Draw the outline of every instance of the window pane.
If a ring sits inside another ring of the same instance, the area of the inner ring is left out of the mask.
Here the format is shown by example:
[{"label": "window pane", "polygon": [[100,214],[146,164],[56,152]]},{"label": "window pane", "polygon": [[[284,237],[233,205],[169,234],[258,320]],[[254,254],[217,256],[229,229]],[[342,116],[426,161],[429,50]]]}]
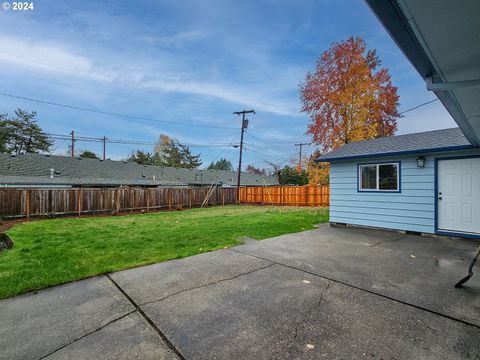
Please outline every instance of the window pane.
[{"label": "window pane", "polygon": [[371,165],[373,166],[362,166],[360,167],[361,171],[361,189],[364,190],[373,189],[371,190],[376,190],[376,169],[377,169],[376,165]]},{"label": "window pane", "polygon": [[387,164],[383,165],[379,165],[379,190],[398,190],[398,180],[397,182],[398,174],[398,168],[397,164]]}]

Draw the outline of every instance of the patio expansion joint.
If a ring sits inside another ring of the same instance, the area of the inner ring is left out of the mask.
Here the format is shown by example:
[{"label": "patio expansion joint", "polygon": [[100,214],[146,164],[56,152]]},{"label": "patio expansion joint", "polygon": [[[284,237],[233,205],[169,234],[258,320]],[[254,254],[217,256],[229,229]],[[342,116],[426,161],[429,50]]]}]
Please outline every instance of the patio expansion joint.
[{"label": "patio expansion joint", "polygon": [[161,302],[169,298],[173,297],[182,293],[214,285],[224,282],[229,281],[260,271],[267,269],[277,264],[273,262],[266,260],[271,263],[266,266],[254,269],[250,271],[243,273],[238,274],[232,277],[228,278],[221,279],[210,283],[200,285],[190,288],[184,289],[168,295],[159,299],[148,301],[138,305],[141,306],[153,303]]},{"label": "patio expansion joint", "polygon": [[47,354],[40,357],[39,360],[45,359],[57,352],[84,338],[99,331],[108,326],[132,314],[136,312],[138,310],[134,309],[121,316],[116,318],[97,328],[63,345]]},{"label": "patio expansion joint", "polygon": [[322,275],[303,269],[290,265],[285,264],[277,261],[248,253],[232,248],[228,250],[240,253],[245,255],[249,255],[264,260],[269,261],[281,266],[306,273],[335,283],[366,292],[373,295],[379,296],[383,298],[424,311],[457,322],[461,323],[465,325],[480,329],[480,325],[448,315],[417,305],[401,300],[392,297],[370,290],[351,284]]},{"label": "patio expansion joint", "polygon": [[171,351],[181,360],[185,360],[185,358],[180,352],[166,336],[155,324],[145,313],[139,306],[120,286],[110,275],[111,274],[106,274],[106,276],[113,284],[135,308],[135,311],[137,311],[159,336]]}]

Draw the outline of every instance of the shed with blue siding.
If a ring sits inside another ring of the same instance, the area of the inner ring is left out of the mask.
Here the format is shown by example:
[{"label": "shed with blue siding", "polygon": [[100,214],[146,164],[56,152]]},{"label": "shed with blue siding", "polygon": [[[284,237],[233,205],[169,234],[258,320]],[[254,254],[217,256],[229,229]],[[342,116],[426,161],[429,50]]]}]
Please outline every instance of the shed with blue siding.
[{"label": "shed with blue siding", "polygon": [[480,236],[480,148],[472,146],[458,128],[381,138],[347,144],[321,157],[317,161],[330,162],[330,222],[336,224],[348,224],[434,234],[441,234],[474,237]]}]

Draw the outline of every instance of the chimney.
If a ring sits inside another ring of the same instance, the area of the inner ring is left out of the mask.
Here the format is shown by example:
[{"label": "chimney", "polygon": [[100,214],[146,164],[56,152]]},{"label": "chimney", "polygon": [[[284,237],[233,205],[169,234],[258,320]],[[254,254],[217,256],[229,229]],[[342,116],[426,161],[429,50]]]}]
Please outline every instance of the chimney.
[{"label": "chimney", "polygon": [[50,178],[54,179],[52,178],[54,178],[54,173],[55,171],[52,167],[50,170]]}]

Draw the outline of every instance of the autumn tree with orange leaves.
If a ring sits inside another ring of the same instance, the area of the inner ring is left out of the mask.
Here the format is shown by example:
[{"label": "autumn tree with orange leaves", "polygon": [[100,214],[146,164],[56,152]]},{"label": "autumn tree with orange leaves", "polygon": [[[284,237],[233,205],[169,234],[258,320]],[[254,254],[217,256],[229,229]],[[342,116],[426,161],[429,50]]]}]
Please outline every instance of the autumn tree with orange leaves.
[{"label": "autumn tree with orange leaves", "polygon": [[315,73],[307,73],[305,82],[300,84],[300,96],[303,104],[302,111],[308,114],[311,120],[307,133],[312,135],[314,144],[320,145],[323,152],[327,152],[347,143],[380,137],[393,135],[397,128],[399,97],[397,93],[397,87],[393,86],[388,69],[381,67],[381,62],[374,50],[367,50],[365,41],[359,37],[351,37],[344,41],[333,43],[329,49],[324,52],[317,62]]}]

